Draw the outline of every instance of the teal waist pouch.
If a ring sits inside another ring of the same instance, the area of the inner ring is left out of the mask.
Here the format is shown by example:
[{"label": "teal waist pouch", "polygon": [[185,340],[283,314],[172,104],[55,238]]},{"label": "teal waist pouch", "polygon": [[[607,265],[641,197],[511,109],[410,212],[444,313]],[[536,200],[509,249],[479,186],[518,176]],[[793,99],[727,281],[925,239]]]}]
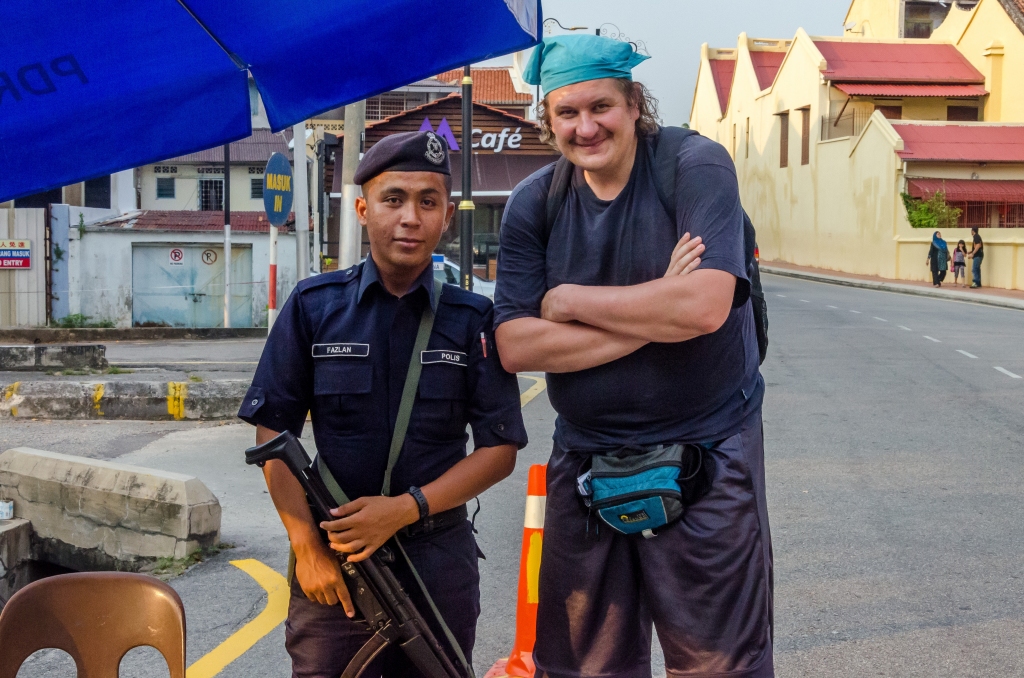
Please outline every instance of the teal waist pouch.
[{"label": "teal waist pouch", "polygon": [[714,476],[714,462],[708,446],[674,444],[645,448],[639,453],[635,450],[623,450],[620,454],[591,456],[591,469],[578,478],[578,491],[587,507],[598,514],[602,521],[623,535],[641,534],[648,538],[655,536],[657,530],[676,521],[684,515],[686,508],[709,492]]}]

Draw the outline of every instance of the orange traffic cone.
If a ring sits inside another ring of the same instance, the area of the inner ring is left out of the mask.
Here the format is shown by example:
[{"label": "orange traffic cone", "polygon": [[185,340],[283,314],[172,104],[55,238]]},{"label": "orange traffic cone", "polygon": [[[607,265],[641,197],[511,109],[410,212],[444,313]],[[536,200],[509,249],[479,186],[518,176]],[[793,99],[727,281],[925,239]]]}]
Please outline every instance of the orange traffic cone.
[{"label": "orange traffic cone", "polygon": [[533,652],[536,636],[539,571],[540,567],[546,499],[546,465],[535,465],[530,468],[529,474],[518,592],[516,634],[514,644],[505,668],[506,676],[520,678],[533,678],[535,670]]}]

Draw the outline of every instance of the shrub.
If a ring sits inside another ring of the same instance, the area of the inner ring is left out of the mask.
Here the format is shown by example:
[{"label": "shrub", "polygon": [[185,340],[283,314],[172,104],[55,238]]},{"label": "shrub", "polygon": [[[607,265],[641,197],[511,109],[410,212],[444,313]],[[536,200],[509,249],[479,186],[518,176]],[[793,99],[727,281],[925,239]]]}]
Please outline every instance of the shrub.
[{"label": "shrub", "polygon": [[913,228],[919,228],[933,230],[944,230],[958,228],[962,210],[946,204],[944,192],[938,191],[926,200],[916,198],[906,193],[901,194],[907,213],[908,220]]}]

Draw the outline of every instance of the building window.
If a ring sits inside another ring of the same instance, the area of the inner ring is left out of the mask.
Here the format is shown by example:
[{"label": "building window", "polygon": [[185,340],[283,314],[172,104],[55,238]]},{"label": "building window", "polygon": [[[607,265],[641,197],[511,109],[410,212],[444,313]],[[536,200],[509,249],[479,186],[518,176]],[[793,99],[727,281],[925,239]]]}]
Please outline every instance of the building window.
[{"label": "building window", "polygon": [[156,180],[156,199],[172,199],[176,197],[175,190],[175,178],[171,177],[158,177]]},{"label": "building window", "polygon": [[875,110],[882,113],[885,118],[892,120],[902,120],[902,106],[884,105],[876,105]]},{"label": "building window", "polygon": [[223,179],[199,179],[199,209],[203,211],[223,211]]},{"label": "building window", "polygon": [[975,122],[979,121],[979,108],[972,106],[948,106],[947,111],[947,121],[970,121]]},{"label": "building window", "polygon": [[400,114],[412,108],[428,103],[428,95],[424,92],[388,92],[371,98],[366,101],[366,121],[380,120]]},{"label": "building window", "polygon": [[84,198],[83,203],[85,207],[111,209],[111,177],[108,175],[92,179],[84,182]]},{"label": "building window", "polygon": [[808,165],[810,158],[810,143],[811,117],[809,108],[800,109],[801,115],[801,165]]},{"label": "building window", "polygon": [[781,123],[780,146],[780,168],[787,168],[789,165],[789,113],[788,111],[778,114]]},{"label": "building window", "polygon": [[251,199],[262,200],[263,196],[264,182],[262,178],[258,179],[254,178],[250,180],[251,186],[251,193],[250,195]]}]

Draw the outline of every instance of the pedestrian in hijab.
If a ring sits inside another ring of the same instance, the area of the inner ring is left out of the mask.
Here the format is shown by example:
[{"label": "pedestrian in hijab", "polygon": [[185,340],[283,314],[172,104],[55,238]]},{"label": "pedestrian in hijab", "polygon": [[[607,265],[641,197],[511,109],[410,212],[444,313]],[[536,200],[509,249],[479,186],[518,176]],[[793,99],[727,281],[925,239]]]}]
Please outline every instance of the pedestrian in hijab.
[{"label": "pedestrian in hijab", "polygon": [[934,286],[940,287],[946,275],[949,261],[949,252],[947,243],[942,238],[940,232],[936,231],[933,236],[932,242],[930,247],[926,264],[930,266]]}]

